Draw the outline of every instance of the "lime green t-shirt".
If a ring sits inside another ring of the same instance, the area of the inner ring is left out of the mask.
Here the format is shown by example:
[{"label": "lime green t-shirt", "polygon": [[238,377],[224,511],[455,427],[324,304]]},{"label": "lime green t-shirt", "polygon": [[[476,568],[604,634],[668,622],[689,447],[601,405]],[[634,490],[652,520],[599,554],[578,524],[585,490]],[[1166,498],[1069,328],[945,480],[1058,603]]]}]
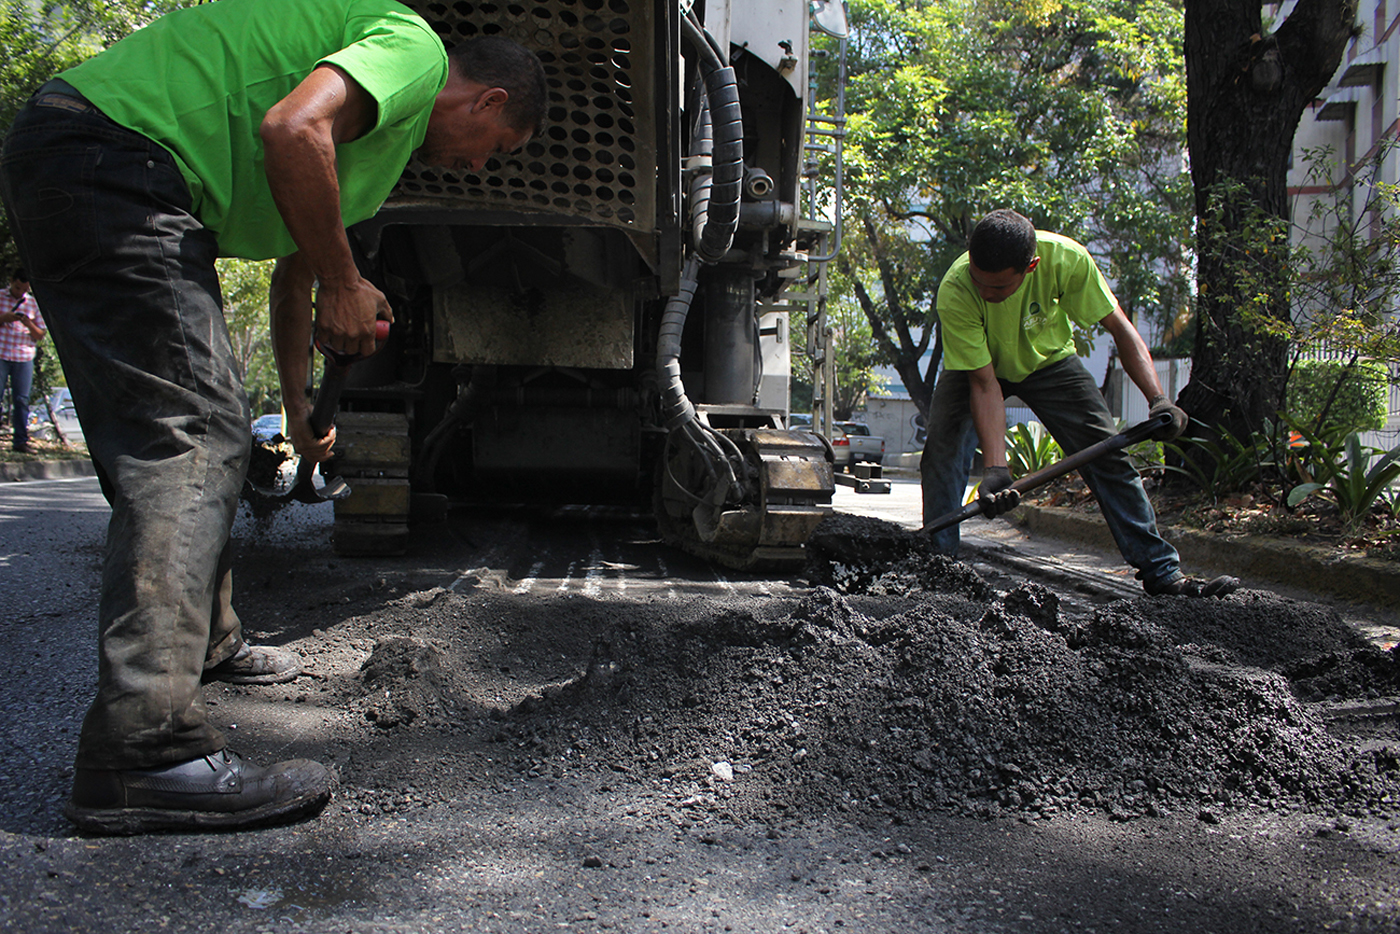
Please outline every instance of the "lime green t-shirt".
[{"label": "lime green t-shirt", "polygon": [[991,363],[998,377],[1016,383],[1044,367],[1074,354],[1072,322],[1087,328],[1103,320],[1118,307],[1101,272],[1083,245],[1057,234],[1037,231],[1037,264],[1014,294],[998,304],[982,300],[970,277],[966,253],[953,263],[941,282],[937,297],[937,311],[943,333],[945,369],[970,372]]},{"label": "lime green t-shirt", "polygon": [[377,122],[365,136],[336,148],[342,219],[347,225],[372,216],[393,188],[414,150],[422,143],[435,96],[446,84],[448,65],[444,44],[423,19],[394,0],[222,0],[170,13],[60,76],[114,121],[161,144],[173,154],[191,190],[196,217],[217,235],[222,254],[257,259],[288,255],[297,249],[273,201],[265,174],[259,126],[267,110],[286,95],[320,63],[334,63],[354,78],[377,101]]}]

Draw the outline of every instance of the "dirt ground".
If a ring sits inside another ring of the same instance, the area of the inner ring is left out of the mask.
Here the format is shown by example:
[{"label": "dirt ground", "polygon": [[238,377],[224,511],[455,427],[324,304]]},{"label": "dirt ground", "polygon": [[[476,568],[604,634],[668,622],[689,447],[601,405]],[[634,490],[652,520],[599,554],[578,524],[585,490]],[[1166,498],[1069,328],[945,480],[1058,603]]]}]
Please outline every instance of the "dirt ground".
[{"label": "dirt ground", "polygon": [[927,554],[917,536],[873,519],[835,518],[818,533],[809,567],[787,576],[721,574],[662,546],[639,518],[595,512],[547,516],[509,511],[456,518],[417,540],[409,557],[368,563],[330,557],[322,543],[280,533],[275,517],[241,527],[238,609],[257,640],[299,648],[308,670],[296,683],[273,687],[210,686],[207,697],[238,750],[263,760],[304,754],[332,764],[341,779],[335,799],[315,822],[251,834],[90,841],[67,832],[52,797],[0,839],[5,930],[184,930],[216,923],[225,931],[613,930],[630,931],[1400,931],[1400,657],[1365,640],[1330,609],[1247,589],[1220,601],[1149,597],[1087,607],[1033,581],[998,590],[965,565]]}]

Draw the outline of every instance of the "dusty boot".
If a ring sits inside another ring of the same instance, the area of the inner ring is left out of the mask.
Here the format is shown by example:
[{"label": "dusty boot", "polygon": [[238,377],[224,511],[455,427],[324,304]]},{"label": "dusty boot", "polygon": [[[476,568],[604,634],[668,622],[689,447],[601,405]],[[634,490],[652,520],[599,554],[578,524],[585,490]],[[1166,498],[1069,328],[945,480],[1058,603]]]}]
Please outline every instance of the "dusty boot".
[{"label": "dusty boot", "polygon": [[1224,597],[1239,588],[1241,582],[1236,578],[1224,575],[1209,580],[1199,577],[1187,576],[1178,571],[1172,576],[1154,581],[1144,581],[1143,586],[1146,593],[1153,596],[1164,595],[1173,595],[1199,598],[1204,597]]},{"label": "dusty boot", "polygon": [[226,750],[188,761],[155,769],[111,770],[77,769],[71,798],[64,813],[84,833],[126,835],[164,831],[201,831],[245,829],[298,820],[318,813],[329,801],[335,781],[331,772],[317,762],[301,759],[279,762],[263,769]]},{"label": "dusty boot", "polygon": [[267,646],[254,646],[244,643],[235,655],[221,663],[204,671],[202,677],[204,681],[218,680],[236,684],[274,684],[294,680],[301,671],[300,658],[296,653],[286,649]]}]

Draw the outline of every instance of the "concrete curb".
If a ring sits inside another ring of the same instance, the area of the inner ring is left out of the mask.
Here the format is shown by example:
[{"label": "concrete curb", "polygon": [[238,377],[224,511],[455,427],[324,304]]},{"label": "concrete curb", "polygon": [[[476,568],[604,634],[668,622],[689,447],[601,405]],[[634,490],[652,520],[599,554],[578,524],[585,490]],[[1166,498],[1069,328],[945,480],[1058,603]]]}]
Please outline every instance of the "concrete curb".
[{"label": "concrete curb", "polygon": [[[1227,573],[1258,580],[1265,580],[1351,600],[1400,607],[1400,563],[1340,553],[1334,550],[1287,541],[1237,535],[1216,535],[1182,527],[1162,526],[1159,531],[1178,550],[1188,573]],[[1116,552],[1116,546],[1103,519],[1052,507],[1022,506],[1013,514],[1016,521],[1034,535],[1078,541]]]},{"label": "concrete curb", "polygon": [[52,461],[27,461],[0,463],[0,482],[59,479],[95,476],[95,468],[88,458],[75,458],[70,460]]}]

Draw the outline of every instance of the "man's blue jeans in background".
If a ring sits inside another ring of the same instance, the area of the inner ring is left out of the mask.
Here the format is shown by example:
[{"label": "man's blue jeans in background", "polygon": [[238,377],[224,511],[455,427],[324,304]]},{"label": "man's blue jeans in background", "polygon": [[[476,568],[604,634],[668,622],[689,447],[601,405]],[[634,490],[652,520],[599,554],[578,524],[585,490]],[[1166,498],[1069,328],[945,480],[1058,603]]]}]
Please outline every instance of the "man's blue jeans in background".
[{"label": "man's blue jeans in background", "polygon": [[[1079,469],[1097,502],[1125,561],[1139,570],[1139,579],[1156,582],[1179,571],[1179,553],[1158,534],[1153,509],[1136,470],[1122,450],[1107,453]],[[969,378],[964,371],[945,371],[938,380],[930,405],[926,443],[921,462],[924,523],[960,509],[978,441],[971,418]],[[1020,382],[999,381],[1005,397],[1016,396],[1028,405],[1068,456],[1117,433],[1116,425],[1097,385],[1077,357],[1069,357],[1044,367]],[[960,531],[956,525],[933,536],[935,547],[943,554],[956,556]]]},{"label": "man's blue jeans in background", "polygon": [[214,262],[218,252],[215,236],[192,215],[189,188],[167,150],[68,97],[48,106],[42,93],[17,116],[0,157],[0,187],[31,283],[54,340],[93,461],[111,507],[100,603],[98,692],[81,728],[76,765],[88,769],[150,768],[188,760],[223,749],[224,737],[209,721],[201,692],[202,671],[234,655],[242,643],[239,621],[232,610],[229,537],[250,451],[249,411],[226,330]]},{"label": "man's blue jeans in background", "polygon": [[13,428],[12,445],[17,450],[25,448],[28,443],[28,432],[29,406],[34,368],[33,361],[16,361],[0,360],[0,396],[8,383],[12,402],[11,417]]}]

